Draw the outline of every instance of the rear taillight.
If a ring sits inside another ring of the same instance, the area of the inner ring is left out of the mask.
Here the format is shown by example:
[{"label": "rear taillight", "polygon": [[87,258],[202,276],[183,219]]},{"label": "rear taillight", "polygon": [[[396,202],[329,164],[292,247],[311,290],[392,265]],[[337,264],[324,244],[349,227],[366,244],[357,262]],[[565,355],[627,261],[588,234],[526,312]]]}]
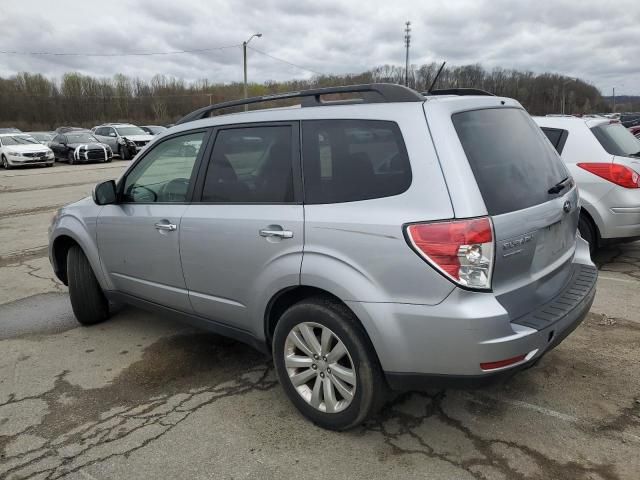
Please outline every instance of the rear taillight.
[{"label": "rear taillight", "polygon": [[491,277],[494,260],[494,245],[491,221],[488,217],[474,219],[412,224],[406,227],[407,240],[417,253],[448,278],[460,285],[469,288],[486,290],[491,288]]},{"label": "rear taillight", "polygon": [[591,173],[618,185],[627,188],[640,188],[640,174],[627,166],[613,163],[578,163],[577,165],[581,168]]}]

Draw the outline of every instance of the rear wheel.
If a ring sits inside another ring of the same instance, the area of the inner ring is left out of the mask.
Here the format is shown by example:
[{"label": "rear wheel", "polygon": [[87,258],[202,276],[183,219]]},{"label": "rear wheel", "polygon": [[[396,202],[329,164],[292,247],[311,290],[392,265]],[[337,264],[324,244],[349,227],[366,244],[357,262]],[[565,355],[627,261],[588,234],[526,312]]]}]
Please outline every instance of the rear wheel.
[{"label": "rear wheel", "polygon": [[301,302],[291,307],[283,314],[276,327],[273,342],[274,363],[279,380],[289,398],[303,415],[319,426],[333,430],[344,430],[355,427],[377,411],[386,399],[387,387],[373,349],[364,332],[354,316],[345,306],[324,298],[316,298]]},{"label": "rear wheel", "polygon": [[86,325],[92,325],[106,320],[109,316],[109,306],[108,301],[104,295],[101,288],[83,251],[79,246],[75,245],[69,249],[67,257],[67,274],[70,300],[74,314],[79,323]]},{"label": "rear wheel", "polygon": [[589,218],[585,215],[581,214],[579,218],[578,230],[583,239],[589,243],[589,248],[592,256],[596,251],[598,246],[598,234],[595,226]]}]

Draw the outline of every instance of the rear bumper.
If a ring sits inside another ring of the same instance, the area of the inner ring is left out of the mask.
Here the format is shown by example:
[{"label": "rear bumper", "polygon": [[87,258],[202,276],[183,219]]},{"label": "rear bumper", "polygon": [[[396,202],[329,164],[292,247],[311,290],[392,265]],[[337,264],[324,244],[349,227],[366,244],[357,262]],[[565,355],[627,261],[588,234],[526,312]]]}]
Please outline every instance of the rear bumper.
[{"label": "rear bumper", "polygon": [[[517,319],[512,318],[493,294],[455,289],[450,296],[438,305],[379,304],[348,303],[363,323],[375,348],[390,386],[397,390],[430,388],[445,385],[478,385],[506,376],[531,365],[556,346],[580,324],[588,312],[594,300],[597,272],[589,259],[587,243],[579,239],[580,244],[573,262],[574,274],[565,286],[553,299],[527,315]],[[480,367],[482,363],[499,361],[525,355],[523,359],[507,366],[488,370]]]}]

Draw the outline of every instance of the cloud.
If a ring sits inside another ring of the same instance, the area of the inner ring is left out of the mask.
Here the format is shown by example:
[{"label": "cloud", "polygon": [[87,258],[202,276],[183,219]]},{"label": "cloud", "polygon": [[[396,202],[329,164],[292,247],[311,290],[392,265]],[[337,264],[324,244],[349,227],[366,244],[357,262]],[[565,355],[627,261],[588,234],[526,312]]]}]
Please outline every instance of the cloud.
[{"label": "cloud", "polygon": [[[539,0],[535,2],[520,0],[437,0],[425,1],[339,0],[310,1],[296,0],[198,0],[110,1],[68,0],[64,1],[22,0],[18,6],[3,8],[3,27],[0,31],[0,49],[33,52],[78,52],[107,54],[205,49],[220,46],[239,45],[253,33],[264,33],[262,38],[252,40],[250,46],[311,70],[327,73],[356,73],[383,64],[401,64],[404,60],[403,29],[405,20],[412,21],[411,62],[415,64],[446,60],[450,64],[479,63],[489,69],[500,66],[537,72],[550,71],[581,77],[608,93],[614,85],[619,93],[640,94],[639,58],[640,48],[637,20],[640,16],[640,3],[633,0],[617,0],[614,5],[598,0]],[[109,77],[116,73],[146,78],[161,74],[192,80],[206,78],[215,82],[242,81],[242,49],[237,47],[190,54],[126,57],[44,56],[0,55],[0,75],[8,76],[25,70],[58,78],[67,71]],[[313,73],[249,50],[249,79],[258,82],[296,78],[309,78]]]}]

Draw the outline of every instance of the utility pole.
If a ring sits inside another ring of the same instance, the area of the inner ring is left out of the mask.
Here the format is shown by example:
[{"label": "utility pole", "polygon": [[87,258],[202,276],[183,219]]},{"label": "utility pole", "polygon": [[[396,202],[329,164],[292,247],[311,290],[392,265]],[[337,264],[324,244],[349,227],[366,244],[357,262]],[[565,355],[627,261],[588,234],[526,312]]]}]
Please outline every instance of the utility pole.
[{"label": "utility pole", "polygon": [[615,87],[613,87],[613,113],[616,113],[616,102],[615,91]]},{"label": "utility pole", "polygon": [[[244,78],[243,87],[244,99],[248,98],[247,85],[247,46],[251,40],[255,37],[261,37],[262,35],[261,33],[257,33],[250,36],[248,40],[244,41],[242,45],[243,47],[243,62]],[[244,112],[248,111],[248,105],[244,105]]]},{"label": "utility pole", "polygon": [[405,37],[404,35],[406,51],[405,64],[405,86],[409,87],[409,52],[411,36],[410,34],[411,30],[410,26],[412,22],[408,21],[405,24]]},{"label": "utility pole", "polygon": [[578,80],[575,78],[570,78],[570,79],[563,82],[562,87],[562,97],[561,114],[565,115],[565,86],[570,83]]}]

